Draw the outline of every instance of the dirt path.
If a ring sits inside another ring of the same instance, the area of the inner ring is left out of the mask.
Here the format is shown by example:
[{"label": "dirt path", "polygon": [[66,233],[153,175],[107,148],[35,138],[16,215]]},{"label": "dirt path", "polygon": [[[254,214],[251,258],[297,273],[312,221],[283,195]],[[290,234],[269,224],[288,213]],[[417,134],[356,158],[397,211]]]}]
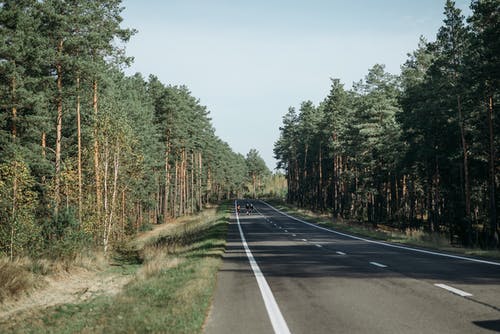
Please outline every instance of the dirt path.
[{"label": "dirt path", "polygon": [[[52,306],[69,303],[79,303],[100,295],[113,295],[118,293],[124,286],[128,282],[135,276],[133,275],[125,275],[118,272],[114,272],[103,270],[90,270],[82,268],[74,268],[69,272],[61,272],[57,274],[48,276],[43,278],[45,281],[42,288],[37,289],[28,294],[0,303],[0,322],[10,321],[14,318],[18,317],[22,318],[28,315]],[[178,224],[164,224],[155,226],[152,230],[142,233],[131,243],[137,247],[142,247],[146,241],[150,238],[160,234],[165,233],[177,225]]]},{"label": "dirt path", "polygon": [[0,305],[0,322],[19,316],[52,306],[60,304],[81,302],[99,295],[113,295],[119,292],[122,288],[133,276],[131,275],[123,275],[119,273],[108,273],[100,271],[91,271],[83,269],[74,269],[71,273],[67,273],[50,276],[45,279],[47,283],[43,288],[34,291],[28,295],[23,296],[15,300],[8,301]]}]

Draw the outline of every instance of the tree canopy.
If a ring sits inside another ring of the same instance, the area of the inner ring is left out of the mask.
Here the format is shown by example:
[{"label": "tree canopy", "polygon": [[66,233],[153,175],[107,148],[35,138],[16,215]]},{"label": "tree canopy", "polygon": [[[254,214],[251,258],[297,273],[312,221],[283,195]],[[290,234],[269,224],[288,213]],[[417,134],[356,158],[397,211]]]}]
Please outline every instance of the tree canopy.
[{"label": "tree canopy", "polygon": [[[145,79],[139,74],[127,77],[121,70],[132,60],[125,55],[123,46],[136,31],[122,27],[121,0],[64,1],[60,0],[7,0],[0,3],[0,253],[13,257],[28,254],[60,255],[63,248],[69,255],[74,256],[81,245],[90,244],[100,246],[106,252],[113,244],[149,224],[164,223],[175,217],[200,211],[207,202],[235,196],[244,192],[248,178],[247,162],[241,154],[237,154],[215,134],[208,109],[184,86],[165,85],[155,75]],[[68,247],[67,240],[75,240],[74,247]]]},{"label": "tree canopy", "polygon": [[285,170],[288,186],[288,201],[303,207],[321,211],[330,211],[335,218],[367,222],[374,225],[385,224],[402,229],[421,229],[448,234],[451,242],[458,242],[468,246],[498,247],[499,224],[498,223],[500,163],[497,150],[500,145],[500,118],[495,114],[499,93],[499,21],[500,3],[495,0],[474,0],[471,4],[472,15],[466,19],[452,0],[445,2],[443,26],[438,30],[434,43],[421,38],[417,48],[402,66],[401,75],[397,76],[387,73],[383,65],[377,64],[370,69],[364,79],[354,84],[352,89],[346,90],[339,79],[332,79],[330,93],[317,107],[308,101],[302,103],[298,112],[292,106],[284,116],[279,138],[274,149],[279,168]]}]

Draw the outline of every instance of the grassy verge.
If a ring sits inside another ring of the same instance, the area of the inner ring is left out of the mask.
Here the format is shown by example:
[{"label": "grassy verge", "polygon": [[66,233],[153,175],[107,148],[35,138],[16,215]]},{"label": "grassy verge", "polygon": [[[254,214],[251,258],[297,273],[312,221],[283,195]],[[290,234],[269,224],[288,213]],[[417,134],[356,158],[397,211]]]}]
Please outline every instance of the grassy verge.
[{"label": "grassy verge", "polygon": [[374,228],[370,225],[355,222],[339,221],[334,221],[330,216],[323,214],[319,214],[308,210],[300,209],[296,207],[279,200],[268,200],[267,202],[284,212],[312,223],[331,228],[341,232],[383,241],[438,250],[466,255],[477,256],[499,260],[500,258],[500,251],[494,250],[485,250],[477,248],[467,248],[450,245],[449,240],[444,236],[437,233],[431,234],[418,230],[411,230],[401,231],[385,227],[381,224],[378,228]]},{"label": "grassy verge", "polygon": [[100,296],[83,303],[58,305],[0,325],[0,332],[27,333],[192,333],[200,332],[212,298],[216,275],[225,246],[227,226],[228,206],[224,205],[204,216],[186,220],[163,233],[157,234],[130,244],[122,248],[115,261],[115,270],[134,272],[135,277],[121,292],[113,296]]}]

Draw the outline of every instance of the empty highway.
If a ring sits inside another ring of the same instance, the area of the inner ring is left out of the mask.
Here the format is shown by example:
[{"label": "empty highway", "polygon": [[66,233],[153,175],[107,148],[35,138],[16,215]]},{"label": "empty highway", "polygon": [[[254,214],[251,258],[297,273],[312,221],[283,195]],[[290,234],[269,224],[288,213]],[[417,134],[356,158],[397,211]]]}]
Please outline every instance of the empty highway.
[{"label": "empty highway", "polygon": [[216,333],[489,333],[500,331],[500,263],[373,241],[347,235],[313,225],[280,212],[264,202],[254,201],[256,212],[250,215],[243,213],[232,216],[229,227],[226,253],[219,273],[214,301],[204,331],[209,334]]}]

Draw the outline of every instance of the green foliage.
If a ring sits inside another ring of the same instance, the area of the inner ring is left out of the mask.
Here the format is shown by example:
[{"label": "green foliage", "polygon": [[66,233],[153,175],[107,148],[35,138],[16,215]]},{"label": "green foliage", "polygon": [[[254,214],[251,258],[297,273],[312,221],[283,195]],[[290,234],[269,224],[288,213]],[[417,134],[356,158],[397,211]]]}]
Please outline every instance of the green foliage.
[{"label": "green foliage", "polygon": [[[55,218],[42,224],[42,235],[44,236],[45,244],[42,250],[38,251],[48,258],[66,261],[69,263],[77,257],[79,253],[89,248],[92,243],[92,235],[85,231],[80,229],[75,208],[71,207],[64,210]],[[32,255],[38,255],[35,251]]]},{"label": "green foliage", "polygon": [[25,255],[29,254],[37,249],[39,243],[40,229],[35,220],[35,207],[37,198],[37,194],[33,191],[34,181],[26,164],[21,160],[12,160],[12,161],[0,164],[0,252],[11,257]]},{"label": "green foliage", "polygon": [[248,153],[245,160],[246,164],[246,168],[248,173],[248,178],[251,185],[250,189],[251,191],[251,195],[255,198],[257,195],[262,193],[265,183],[265,179],[269,177],[271,173],[267,167],[263,159],[259,154],[259,152],[255,149],[251,149]]},{"label": "green foliage", "polygon": [[[138,250],[122,249],[117,259],[121,275],[136,274],[119,294],[98,296],[81,303],[59,305],[47,308],[36,314],[23,314],[0,324],[0,332],[24,333],[30,332],[71,333],[91,332],[124,333],[150,332],[159,333],[200,333],[211,302],[215,285],[216,275],[224,251],[227,229],[228,213],[231,203],[225,203],[207,217],[196,217],[176,224],[177,228],[170,229],[167,234],[153,235]],[[6,268],[0,261],[0,269]],[[0,283],[2,276],[0,270]]]},{"label": "green foliage", "polygon": [[29,252],[46,254],[51,257],[73,258],[79,250],[88,246],[104,246],[103,249],[152,224],[167,222],[170,218],[194,213],[202,209],[207,202],[233,196],[245,190],[247,173],[244,159],[216,136],[206,107],[184,86],[166,86],[153,76],[146,80],[139,74],[128,77],[120,69],[132,60],[125,55],[123,46],[136,31],[122,27],[122,5],[120,0],[63,1],[59,0],[3,1],[0,8],[0,151],[2,200],[1,205],[0,252],[13,257]]},{"label": "green foliage", "polygon": [[499,160],[497,150],[500,144],[500,124],[495,112],[500,77],[498,56],[499,26],[499,1],[477,0],[471,3],[472,15],[466,21],[452,0],[445,3],[443,26],[438,31],[436,41],[431,43],[421,38],[418,47],[403,65],[401,76],[397,77],[385,72],[384,66],[378,64],[370,68],[365,78],[354,85],[352,90],[346,91],[338,79],[333,79],[329,96],[317,107],[308,101],[302,103],[298,113],[292,107],[284,117],[279,140],[275,144],[274,152],[280,168],[285,169],[288,187],[287,201],[300,207],[331,212],[334,218],[389,225],[405,230],[409,228],[445,234],[450,242],[466,245],[497,246],[499,242],[498,213]]}]

